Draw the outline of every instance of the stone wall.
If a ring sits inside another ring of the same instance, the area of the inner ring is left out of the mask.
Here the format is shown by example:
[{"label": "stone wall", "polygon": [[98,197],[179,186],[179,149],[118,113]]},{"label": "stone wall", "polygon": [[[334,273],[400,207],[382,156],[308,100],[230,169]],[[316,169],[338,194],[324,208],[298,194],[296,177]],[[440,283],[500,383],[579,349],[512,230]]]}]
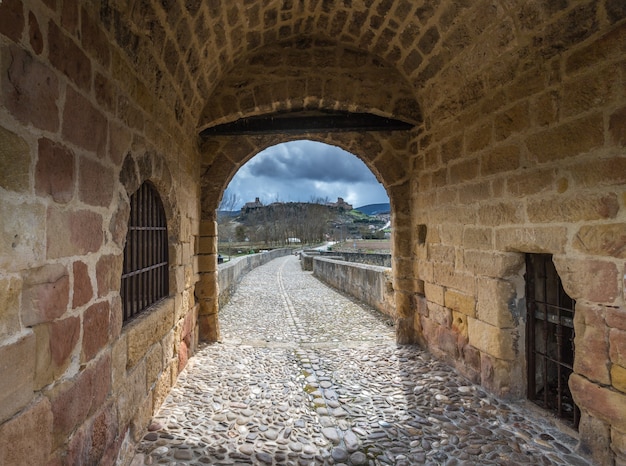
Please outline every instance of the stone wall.
[{"label": "stone wall", "polygon": [[[623,0],[520,1],[490,0],[239,1],[151,0],[76,2],[65,0],[1,0],[0,7],[0,451],[0,464],[111,464],[120,448],[130,448],[200,337],[217,338],[218,288],[215,211],[232,175],[263,148],[302,137],[335,145],[359,156],[388,191],[392,210],[393,281],[398,343],[420,343],[495,394],[512,398],[525,397],[524,253],[551,253],[566,290],[576,301],[576,352],[570,386],[582,413],[579,446],[599,464],[626,464],[626,305],[625,301],[626,159],[626,5]],[[130,194],[143,181],[152,180],[164,201],[169,228],[171,296],[137,322],[122,326],[119,281]],[[408,121],[415,129],[404,132],[277,134],[199,138],[201,130],[237,119],[294,110],[363,112]]]},{"label": "stone wall", "polygon": [[392,258],[390,254],[370,253],[349,252],[329,251],[322,251],[319,255],[326,256],[338,256],[342,257],[344,261],[384,267],[391,267],[392,262]]},{"label": "stone wall", "polygon": [[392,318],[396,318],[394,294],[391,269],[386,267],[354,263],[323,257],[312,257],[314,276],[333,287],[352,296],[358,300],[369,305]]},{"label": "stone wall", "polygon": [[[118,455],[140,437],[197,345],[197,307],[193,289],[198,277],[194,259],[195,239],[199,226],[198,152],[193,135],[183,130],[171,104],[148,91],[149,73],[138,68],[135,42],[103,2],[52,2],[5,0],[0,3],[0,465],[114,464]],[[156,186],[166,211],[169,241],[169,296],[132,321],[123,325],[120,282],[131,194],[147,179]]]}]

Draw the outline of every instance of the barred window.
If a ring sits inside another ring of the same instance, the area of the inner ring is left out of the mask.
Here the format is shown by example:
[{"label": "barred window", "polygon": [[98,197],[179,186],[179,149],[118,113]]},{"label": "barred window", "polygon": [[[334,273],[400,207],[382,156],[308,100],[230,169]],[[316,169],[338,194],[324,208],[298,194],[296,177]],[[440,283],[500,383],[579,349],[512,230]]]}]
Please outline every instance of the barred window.
[{"label": "barred window", "polygon": [[124,324],[169,294],[167,226],[165,212],[160,198],[154,186],[149,182],[144,182],[137,191],[130,197],[130,215],[124,255],[124,260],[121,287],[121,295],[123,306],[123,318]]}]

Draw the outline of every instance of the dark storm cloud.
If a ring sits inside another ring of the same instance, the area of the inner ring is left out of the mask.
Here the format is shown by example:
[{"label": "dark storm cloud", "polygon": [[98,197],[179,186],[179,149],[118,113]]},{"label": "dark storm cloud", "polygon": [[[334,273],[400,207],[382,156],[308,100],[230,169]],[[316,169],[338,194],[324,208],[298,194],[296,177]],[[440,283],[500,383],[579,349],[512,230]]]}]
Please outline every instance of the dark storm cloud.
[{"label": "dark storm cloud", "polygon": [[338,181],[354,183],[371,180],[372,174],[359,159],[339,148],[310,141],[300,141],[271,147],[249,162],[250,175],[278,179],[315,180],[329,182]]},{"label": "dark storm cloud", "polygon": [[356,207],[369,204],[389,202],[384,189],[364,163],[355,156],[336,147],[310,141],[297,141],[277,145],[264,150],[252,159],[239,170],[231,181],[224,197],[229,198],[234,195],[238,200],[236,208],[259,197],[262,203],[267,204],[277,201],[286,202],[306,202],[322,200],[335,201],[339,196]]}]

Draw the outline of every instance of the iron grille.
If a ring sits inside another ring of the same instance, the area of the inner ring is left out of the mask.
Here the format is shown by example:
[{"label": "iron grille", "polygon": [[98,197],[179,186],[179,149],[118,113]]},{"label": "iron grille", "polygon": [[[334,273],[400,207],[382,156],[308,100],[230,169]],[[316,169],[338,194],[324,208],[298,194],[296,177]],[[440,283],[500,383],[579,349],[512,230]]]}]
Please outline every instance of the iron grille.
[{"label": "iron grille", "polygon": [[124,252],[124,261],[121,285],[121,295],[123,306],[123,319],[125,323],[169,294],[168,253],[167,228],[165,212],[160,198],[154,186],[149,182],[144,182],[138,190],[131,197],[130,202],[131,206],[127,237]]},{"label": "iron grille", "polygon": [[573,371],[574,351],[574,326],[573,322],[575,303],[565,292],[552,260],[552,256],[547,254],[527,254],[526,259],[527,325],[526,329],[527,343],[528,398],[543,408],[551,411],[574,427],[578,427],[580,412],[573,400],[568,384],[568,378]]}]

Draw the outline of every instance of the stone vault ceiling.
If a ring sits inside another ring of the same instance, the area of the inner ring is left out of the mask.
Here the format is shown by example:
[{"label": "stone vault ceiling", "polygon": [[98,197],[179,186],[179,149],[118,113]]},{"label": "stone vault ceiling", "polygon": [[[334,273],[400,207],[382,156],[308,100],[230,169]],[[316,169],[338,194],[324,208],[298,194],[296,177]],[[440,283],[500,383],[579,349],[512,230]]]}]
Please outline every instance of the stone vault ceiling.
[{"label": "stone vault ceiling", "polygon": [[597,29],[597,20],[602,14],[600,2],[570,0],[195,0],[106,0],[88,5],[119,44],[148,92],[157,92],[167,110],[175,113],[181,126],[196,133],[203,128],[249,116],[296,108],[365,111],[414,123],[431,118],[446,118],[456,107],[470,105],[494,90],[502,76],[516,75],[533,63],[550,58],[571,42],[583,39]]}]

